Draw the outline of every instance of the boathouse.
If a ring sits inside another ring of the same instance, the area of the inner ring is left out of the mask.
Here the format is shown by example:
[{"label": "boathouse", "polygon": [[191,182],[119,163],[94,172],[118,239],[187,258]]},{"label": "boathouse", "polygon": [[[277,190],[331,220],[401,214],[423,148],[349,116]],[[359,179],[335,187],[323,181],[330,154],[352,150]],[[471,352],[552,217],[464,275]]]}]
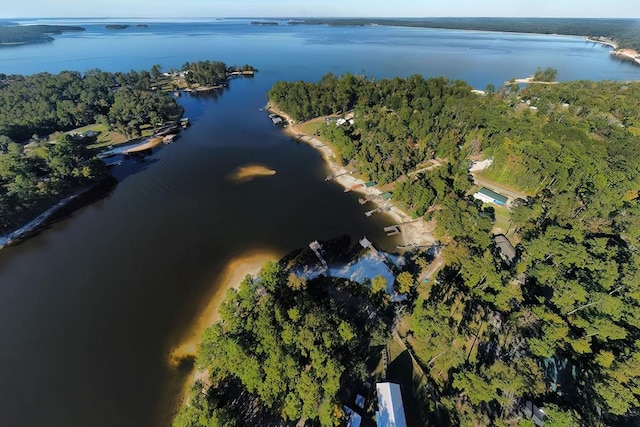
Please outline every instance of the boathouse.
[{"label": "boathouse", "polygon": [[508,198],[494,191],[488,189],[483,186],[480,190],[473,194],[473,197],[482,201],[486,203],[492,203],[501,206],[505,206],[508,200]]},{"label": "boathouse", "polygon": [[407,427],[400,386],[398,384],[390,383],[377,383],[376,386],[378,402],[378,409],[376,412],[377,427]]}]

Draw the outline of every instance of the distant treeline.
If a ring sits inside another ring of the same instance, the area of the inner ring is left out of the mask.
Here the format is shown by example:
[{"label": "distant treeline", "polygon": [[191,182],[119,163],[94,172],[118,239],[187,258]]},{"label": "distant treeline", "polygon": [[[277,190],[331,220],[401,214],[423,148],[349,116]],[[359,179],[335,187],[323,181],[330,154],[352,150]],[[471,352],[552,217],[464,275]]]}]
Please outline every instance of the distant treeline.
[{"label": "distant treeline", "polygon": [[85,28],[77,26],[49,25],[33,25],[5,26],[0,24],[0,46],[14,44],[24,44],[46,42],[53,40],[52,34],[61,34],[62,32],[73,31],[84,31]]},{"label": "distant treeline", "polygon": [[377,25],[432,28],[508,32],[554,34],[573,35],[589,37],[606,37],[616,41],[621,48],[640,49],[640,21],[636,19],[575,19],[553,18],[437,18],[403,19],[371,19],[365,18],[343,19],[335,18],[331,19],[309,19],[288,22],[292,25],[315,25],[352,26]]}]

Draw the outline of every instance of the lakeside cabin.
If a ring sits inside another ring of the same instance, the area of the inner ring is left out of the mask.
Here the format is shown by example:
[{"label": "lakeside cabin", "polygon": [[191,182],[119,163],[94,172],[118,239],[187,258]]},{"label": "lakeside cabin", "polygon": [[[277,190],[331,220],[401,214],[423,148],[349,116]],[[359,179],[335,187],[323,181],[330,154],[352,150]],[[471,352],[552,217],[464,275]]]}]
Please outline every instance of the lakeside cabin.
[{"label": "lakeside cabin", "polygon": [[378,409],[376,412],[377,427],[407,427],[407,425],[400,386],[396,383],[377,383],[376,385],[378,404]]},{"label": "lakeside cabin", "polygon": [[499,206],[505,206],[508,201],[507,197],[496,192],[488,189],[483,186],[480,190],[473,194],[473,197],[482,201],[486,203],[491,203],[495,204]]}]

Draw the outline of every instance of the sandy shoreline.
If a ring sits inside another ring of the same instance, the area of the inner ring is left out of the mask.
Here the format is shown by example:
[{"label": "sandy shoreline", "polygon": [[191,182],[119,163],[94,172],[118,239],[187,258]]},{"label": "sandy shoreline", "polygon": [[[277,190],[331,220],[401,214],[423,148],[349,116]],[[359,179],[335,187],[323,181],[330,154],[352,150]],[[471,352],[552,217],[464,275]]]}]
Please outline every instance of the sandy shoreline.
[{"label": "sandy shoreline", "polygon": [[[181,361],[188,359],[193,359],[205,329],[212,325],[220,319],[218,310],[227,293],[230,288],[238,288],[241,282],[247,274],[253,275],[257,274],[266,261],[278,261],[283,256],[272,251],[262,250],[256,250],[244,253],[233,258],[229,261],[222,272],[216,279],[217,284],[211,294],[203,299],[207,301],[207,303],[189,329],[185,331],[179,343],[170,353],[168,363],[178,373]],[[180,379],[179,393],[173,395],[167,403],[172,407],[171,418],[175,416],[176,411],[185,404],[192,384],[198,379],[207,384],[208,378],[207,373],[196,368],[191,370],[187,376]]]},{"label": "sandy shoreline", "polygon": [[629,60],[633,62],[637,65],[640,65],[640,53],[634,50],[630,49],[616,49],[611,52],[612,57],[613,56],[622,57],[622,59]]},{"label": "sandy shoreline", "polygon": [[215,323],[219,318],[218,308],[225,297],[228,289],[238,287],[247,274],[255,275],[267,261],[277,261],[283,256],[271,251],[257,250],[247,252],[230,260],[221,274],[216,279],[217,286],[211,295],[205,298],[208,302],[207,304],[189,330],[184,333],[179,345],[171,352],[170,361],[173,364],[177,364],[182,358],[194,356],[201,337],[205,329]]},{"label": "sandy shoreline", "polygon": [[[322,140],[302,133],[295,125],[295,121],[288,115],[273,104],[269,102],[267,109],[285,118],[289,125],[283,129],[287,134],[310,145],[320,152],[331,176],[339,175],[331,180],[341,185],[346,190],[352,189],[355,185],[364,184],[365,181],[352,175],[351,171],[338,164],[332,148]],[[403,241],[402,246],[429,246],[437,241],[433,233],[436,225],[432,222],[427,222],[422,218],[414,219],[390,201],[382,201],[377,199],[369,201],[377,207],[390,207],[384,213],[391,217],[401,231],[400,235]],[[361,187],[351,190],[366,197],[379,196],[383,192],[377,187],[365,188]]]},{"label": "sandy shoreline", "polygon": [[46,225],[50,218],[57,212],[78,197],[86,193],[99,184],[96,184],[92,186],[86,187],[63,199],[58,202],[53,206],[43,212],[34,219],[21,227],[7,234],[0,236],[0,249],[2,249],[18,242],[26,238],[30,234],[36,231],[40,228]]},{"label": "sandy shoreline", "polygon": [[587,37],[585,40],[591,42],[605,45],[611,47],[612,49],[610,53],[613,56],[621,57],[625,60],[629,60],[633,62],[637,65],[640,65],[640,52],[632,49],[623,48],[619,48],[618,44],[612,40],[607,40],[595,39]]},{"label": "sandy shoreline", "polygon": [[517,78],[511,81],[505,82],[505,86],[507,86],[514,83],[537,84],[544,84],[551,85],[558,84],[557,80],[552,82],[534,80],[533,76],[528,76],[530,77],[522,78]]}]

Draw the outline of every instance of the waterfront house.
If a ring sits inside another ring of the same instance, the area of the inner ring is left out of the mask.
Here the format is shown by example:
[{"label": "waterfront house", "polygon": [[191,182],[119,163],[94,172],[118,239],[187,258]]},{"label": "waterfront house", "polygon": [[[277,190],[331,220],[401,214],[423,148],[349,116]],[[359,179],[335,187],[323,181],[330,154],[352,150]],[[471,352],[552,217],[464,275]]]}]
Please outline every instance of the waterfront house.
[{"label": "waterfront house", "polygon": [[501,206],[505,206],[508,200],[508,198],[494,191],[488,189],[483,186],[480,190],[473,194],[473,197],[482,201],[486,203],[492,203]]},{"label": "waterfront house", "polygon": [[516,250],[506,236],[500,234],[494,236],[494,241],[500,253],[501,258],[508,264],[511,265],[514,261],[517,255]]}]

